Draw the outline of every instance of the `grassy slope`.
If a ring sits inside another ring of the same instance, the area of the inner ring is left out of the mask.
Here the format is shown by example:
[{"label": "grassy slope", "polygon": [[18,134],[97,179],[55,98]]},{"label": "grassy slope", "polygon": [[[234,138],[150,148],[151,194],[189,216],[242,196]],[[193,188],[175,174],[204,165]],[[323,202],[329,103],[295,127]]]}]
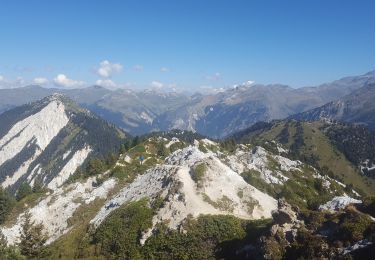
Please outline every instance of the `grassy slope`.
[{"label": "grassy slope", "polygon": [[[341,178],[345,184],[353,184],[355,188],[359,189],[369,195],[375,195],[375,180],[362,176],[358,170],[346,159],[344,155],[333,146],[329,140],[320,129],[322,122],[314,122],[312,123],[302,123],[303,129],[303,137],[305,145],[301,148],[301,152],[307,155],[318,155],[319,159],[317,163],[321,167],[326,166],[337,176]],[[279,122],[271,129],[257,136],[257,139],[272,141],[273,140],[277,140],[277,137],[285,126],[285,122]],[[289,122],[289,138],[288,143],[284,145],[288,148],[293,144],[296,131],[296,122]]]},{"label": "grassy slope", "polygon": [[[90,238],[88,231],[90,228],[90,220],[94,218],[97,213],[104,204],[104,200],[98,199],[88,205],[83,204],[68,221],[71,226],[75,226],[67,234],[62,236],[46,248],[44,254],[40,259],[73,259],[77,258],[82,259],[106,259],[100,256],[95,257],[95,246],[90,243]],[[110,191],[107,197],[110,198],[118,192],[129,183],[133,181],[135,177],[148,169],[153,167],[158,162],[162,162],[164,158],[156,156],[157,151],[156,146],[157,142],[153,141],[145,141],[127,151],[124,156],[127,155],[132,159],[132,163],[126,163],[121,157],[118,162],[124,166],[116,166],[112,169],[110,174],[106,176],[102,181],[111,176],[118,177],[118,183],[114,189]],[[141,154],[145,157],[145,161],[143,165],[140,165],[138,159]],[[15,214],[20,212],[24,208],[18,209],[21,205],[17,209]]]}]

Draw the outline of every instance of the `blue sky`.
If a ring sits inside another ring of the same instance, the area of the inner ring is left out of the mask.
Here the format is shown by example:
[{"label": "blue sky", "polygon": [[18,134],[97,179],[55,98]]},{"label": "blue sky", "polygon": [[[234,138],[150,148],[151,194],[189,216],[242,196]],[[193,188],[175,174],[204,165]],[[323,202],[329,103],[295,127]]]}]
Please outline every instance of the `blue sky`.
[{"label": "blue sky", "polygon": [[250,80],[259,83],[282,83],[296,87],[319,84],[345,76],[362,74],[375,68],[375,5],[374,1],[346,0],[285,1],[195,0],[159,0],[109,1],[79,0],[70,1],[14,0],[1,0],[0,8],[0,87],[12,87],[37,82],[47,86],[78,87],[100,83],[108,86],[142,88],[149,87],[174,87],[188,89],[199,89],[209,87],[224,87]]}]

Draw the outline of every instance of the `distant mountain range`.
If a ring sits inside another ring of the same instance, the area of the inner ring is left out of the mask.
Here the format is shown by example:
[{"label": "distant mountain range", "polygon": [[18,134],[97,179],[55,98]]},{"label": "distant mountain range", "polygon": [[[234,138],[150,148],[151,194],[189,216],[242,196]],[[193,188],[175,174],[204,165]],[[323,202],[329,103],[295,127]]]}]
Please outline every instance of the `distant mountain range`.
[{"label": "distant mountain range", "polygon": [[364,125],[370,129],[375,130],[375,84],[372,83],[354,91],[350,94],[336,100],[328,103],[320,107],[301,113],[292,116],[290,117],[297,120],[308,121],[315,121],[323,119],[335,120],[340,121],[352,123],[360,124]]},{"label": "distant mountain range", "polygon": [[[174,129],[191,130],[215,138],[220,138],[246,128],[259,121],[270,121],[274,119],[281,119],[322,106],[329,102],[341,99],[353,92],[375,82],[375,70],[363,75],[343,78],[333,82],[314,87],[305,87],[296,89],[283,85],[262,85],[245,83],[215,94],[197,94],[190,96],[182,93],[172,92],[166,93],[154,90],[135,91],[126,89],[112,91],[99,86],[95,86],[82,89],[49,89],[38,86],[31,86],[15,89],[0,89],[0,113],[17,106],[38,100],[54,93],[63,93],[79,104],[126,131],[134,135],[138,135],[153,131],[164,131]],[[357,121],[356,117],[349,117],[353,121]]]}]

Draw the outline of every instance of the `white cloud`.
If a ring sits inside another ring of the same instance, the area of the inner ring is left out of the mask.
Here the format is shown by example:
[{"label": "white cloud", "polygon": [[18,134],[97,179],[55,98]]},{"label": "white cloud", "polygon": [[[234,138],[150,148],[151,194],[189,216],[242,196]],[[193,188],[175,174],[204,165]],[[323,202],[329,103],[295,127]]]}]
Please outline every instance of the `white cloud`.
[{"label": "white cloud", "polygon": [[0,76],[0,88],[15,88],[22,87],[26,84],[25,80],[21,77],[18,77],[14,80],[10,80],[1,75]]},{"label": "white cloud", "polygon": [[79,81],[68,78],[67,76],[63,74],[59,74],[54,80],[55,85],[62,87],[71,88],[79,87],[83,87],[85,84],[85,82],[83,81]]},{"label": "white cloud", "polygon": [[116,88],[117,86],[117,84],[111,80],[109,79],[100,79],[96,81],[96,85],[97,85],[108,88]]},{"label": "white cloud", "polygon": [[24,85],[25,84],[25,80],[21,77],[17,77],[15,83],[17,85]]},{"label": "white cloud", "polygon": [[141,71],[145,68],[141,65],[137,64],[138,65],[134,65],[133,69],[136,71]]},{"label": "white cloud", "polygon": [[160,89],[163,88],[164,85],[162,85],[164,84],[158,81],[152,81],[150,85],[151,85],[152,88]]},{"label": "white cloud", "polygon": [[40,77],[36,77],[38,78],[34,78],[33,82],[36,84],[40,85],[44,85],[49,83],[49,80],[46,78]]},{"label": "white cloud", "polygon": [[123,67],[121,64],[117,63],[111,63],[111,62],[107,60],[103,60],[105,61],[100,62],[100,66],[96,71],[97,74],[102,77],[105,78],[111,77],[114,73],[116,73],[120,72],[123,68]]},{"label": "white cloud", "polygon": [[169,72],[169,68],[163,67],[159,70],[162,72]]},{"label": "white cloud", "polygon": [[206,76],[206,78],[207,80],[216,81],[220,79],[221,79],[222,76],[221,75],[219,72],[217,72],[212,75],[210,75]]}]

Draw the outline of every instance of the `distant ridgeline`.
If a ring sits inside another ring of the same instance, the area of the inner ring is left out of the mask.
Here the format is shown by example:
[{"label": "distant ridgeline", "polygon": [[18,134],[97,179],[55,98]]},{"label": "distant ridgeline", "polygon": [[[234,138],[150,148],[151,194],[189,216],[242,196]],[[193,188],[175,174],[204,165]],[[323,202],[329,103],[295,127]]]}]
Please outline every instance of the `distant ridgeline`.
[{"label": "distant ridgeline", "polygon": [[155,131],[167,131],[175,129],[194,131],[212,138],[222,138],[244,129],[260,121],[269,121],[283,119],[288,117],[304,121],[317,121],[323,118],[338,120],[346,122],[363,124],[371,129],[375,129],[375,105],[373,101],[375,97],[375,70],[363,75],[347,77],[328,83],[313,87],[294,88],[281,84],[263,85],[246,82],[214,93],[198,93],[191,95],[179,92],[166,92],[148,89],[144,90],[117,89],[113,91],[99,86],[95,86],[79,89],[57,89],[43,88],[39,86],[28,86],[23,88],[9,89],[0,89],[0,113],[7,110],[48,96],[55,92],[61,93],[69,97],[78,104],[133,135],[140,135]]},{"label": "distant ridgeline", "polygon": [[105,156],[112,152],[117,152],[126,134],[88,111],[78,107],[70,100],[62,95],[56,94],[40,101],[22,106],[8,111],[0,115],[0,181],[3,188],[8,188],[14,193],[20,184],[26,181],[32,186],[36,180],[52,188],[61,185],[82,164],[89,158]]}]

